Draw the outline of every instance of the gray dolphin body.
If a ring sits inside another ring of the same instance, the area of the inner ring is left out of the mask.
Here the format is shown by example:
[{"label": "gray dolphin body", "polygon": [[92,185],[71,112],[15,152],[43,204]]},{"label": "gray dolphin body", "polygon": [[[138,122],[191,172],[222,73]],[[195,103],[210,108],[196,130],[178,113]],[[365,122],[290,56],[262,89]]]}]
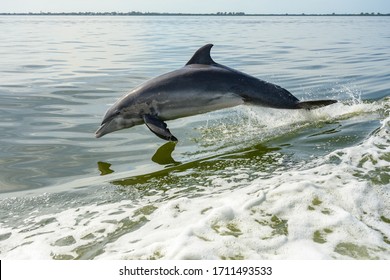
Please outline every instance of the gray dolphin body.
[{"label": "gray dolphin body", "polygon": [[164,121],[185,117],[231,107],[246,103],[267,107],[283,109],[312,109],[329,105],[338,101],[332,100],[322,100],[301,102],[287,90],[274,84],[256,78],[249,75],[214,62],[209,54],[213,44],[208,44],[198,49],[185,66],[177,70],[162,75],[145,82],[117,101],[106,113],[100,127],[96,132],[97,138],[114,131],[145,123],[149,129],[159,137],[169,141],[177,141],[176,137],[172,135]]}]

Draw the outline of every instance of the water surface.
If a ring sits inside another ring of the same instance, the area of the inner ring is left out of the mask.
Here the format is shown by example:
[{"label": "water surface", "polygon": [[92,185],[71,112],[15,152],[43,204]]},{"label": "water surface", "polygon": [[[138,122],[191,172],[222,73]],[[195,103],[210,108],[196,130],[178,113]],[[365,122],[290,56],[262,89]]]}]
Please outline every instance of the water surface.
[{"label": "water surface", "polygon": [[[0,256],[10,259],[40,258],[71,259],[114,258],[121,259],[259,259],[311,258],[318,259],[388,259],[390,230],[389,160],[390,17],[138,17],[2,16],[0,20],[0,53],[2,58],[0,81]],[[152,77],[182,67],[199,47],[207,43],[213,43],[212,55],[215,61],[284,87],[303,100],[337,98],[338,104],[310,112],[281,110],[243,106],[168,122],[170,129],[180,140],[177,144],[167,143],[156,137],[143,125],[95,139],[94,134],[107,108],[132,88]]]}]

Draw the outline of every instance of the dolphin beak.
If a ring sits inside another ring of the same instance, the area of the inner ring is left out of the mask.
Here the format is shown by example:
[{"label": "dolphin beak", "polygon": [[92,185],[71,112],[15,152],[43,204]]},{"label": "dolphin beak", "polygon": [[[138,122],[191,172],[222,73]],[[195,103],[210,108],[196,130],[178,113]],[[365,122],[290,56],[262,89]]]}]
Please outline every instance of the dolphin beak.
[{"label": "dolphin beak", "polygon": [[99,138],[107,134],[116,130],[117,129],[113,127],[112,124],[113,121],[111,119],[110,121],[103,123],[100,127],[95,133],[95,137],[98,138]]},{"label": "dolphin beak", "polygon": [[108,133],[104,133],[104,130],[106,126],[106,124],[103,124],[95,133],[95,137],[98,138],[102,137],[104,135]]}]

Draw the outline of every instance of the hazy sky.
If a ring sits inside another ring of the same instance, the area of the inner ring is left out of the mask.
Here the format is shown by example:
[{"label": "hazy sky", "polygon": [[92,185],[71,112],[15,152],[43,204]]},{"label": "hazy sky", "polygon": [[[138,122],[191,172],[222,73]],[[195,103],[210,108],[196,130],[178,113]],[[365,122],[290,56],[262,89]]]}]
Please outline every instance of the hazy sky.
[{"label": "hazy sky", "polygon": [[390,0],[0,0],[0,12],[72,12],[89,11],[98,12],[109,11],[126,12],[131,11],[152,12],[172,12],[195,13],[237,12],[254,13],[351,13],[370,12],[390,13]]}]

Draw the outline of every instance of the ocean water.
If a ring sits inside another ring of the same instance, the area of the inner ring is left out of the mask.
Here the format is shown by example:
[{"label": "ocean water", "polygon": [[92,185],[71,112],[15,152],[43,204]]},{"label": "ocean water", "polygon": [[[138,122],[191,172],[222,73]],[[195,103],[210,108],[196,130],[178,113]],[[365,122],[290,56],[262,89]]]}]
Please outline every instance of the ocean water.
[{"label": "ocean water", "polygon": [[[142,17],[2,16],[0,20],[0,259],[390,259],[390,17]],[[170,129],[180,140],[177,144],[167,143],[156,137],[143,125],[110,134],[97,140],[93,136],[109,106],[132,88],[152,77],[182,67],[196,50],[206,43],[213,43],[212,56],[215,61],[284,87],[303,100],[330,98],[340,100],[337,104],[308,112],[241,106],[168,122]]]}]

